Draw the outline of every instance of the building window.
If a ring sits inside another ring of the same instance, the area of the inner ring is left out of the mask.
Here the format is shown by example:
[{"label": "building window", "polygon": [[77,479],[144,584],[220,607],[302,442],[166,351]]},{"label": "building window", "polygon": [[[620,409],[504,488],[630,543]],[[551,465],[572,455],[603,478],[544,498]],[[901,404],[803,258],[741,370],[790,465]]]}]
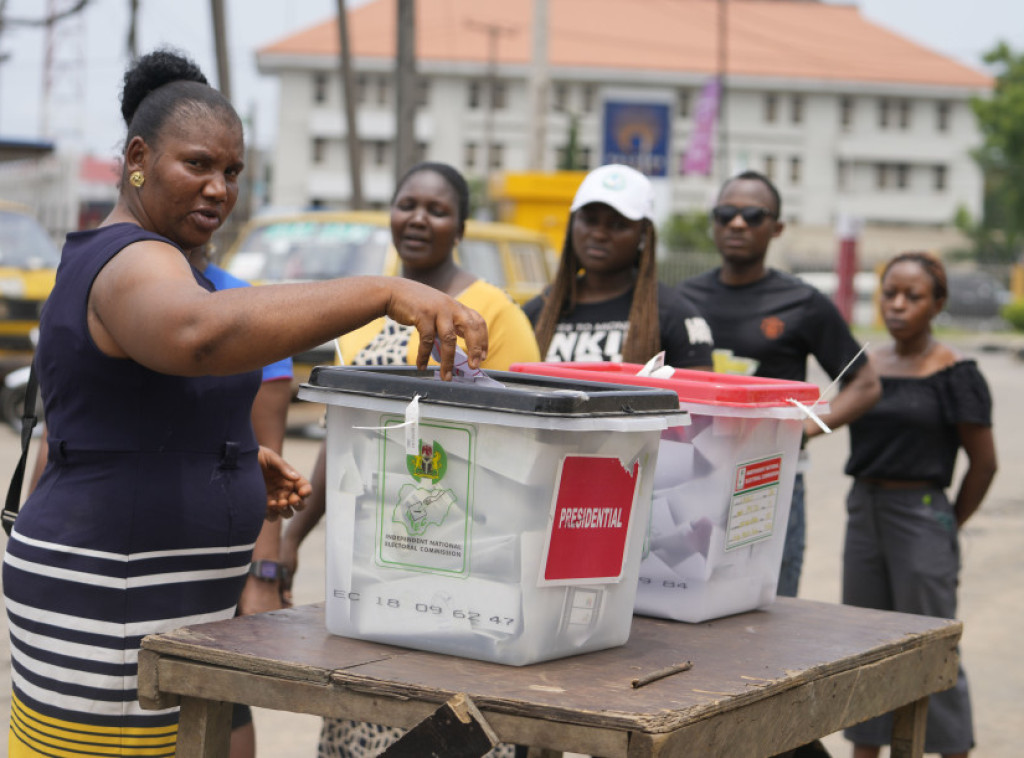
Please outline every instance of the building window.
[{"label": "building window", "polygon": [[943,165],[936,165],[933,170],[933,186],[936,191],[945,191],[947,187],[947,167]]},{"label": "building window", "polygon": [[582,113],[589,113],[593,112],[596,98],[596,87],[592,84],[585,84],[582,89]]},{"label": "building window", "polygon": [[366,104],[368,84],[367,76],[363,74],[360,74],[355,77],[356,101],[358,105]]},{"label": "building window", "polygon": [[790,158],[789,165],[789,180],[791,184],[796,185],[800,184],[802,168],[802,162],[800,156],[794,156]]},{"label": "building window", "polygon": [[949,102],[945,101],[939,101],[936,106],[936,127],[939,132],[948,132],[951,112],[951,107]]},{"label": "building window", "polygon": [[376,79],[376,104],[382,106],[387,105],[388,99],[388,81],[386,77],[381,76]]},{"label": "building window", "polygon": [[383,141],[374,141],[372,144],[372,154],[373,164],[376,166],[383,166],[387,164],[388,144]]},{"label": "building window", "polygon": [[476,168],[477,162],[477,145],[473,142],[467,142],[464,145],[463,166],[468,170]]},{"label": "building window", "polygon": [[895,180],[897,188],[902,189],[907,189],[909,182],[910,167],[906,164],[897,164],[895,167],[896,178]]},{"label": "building window", "polygon": [[791,101],[791,122],[794,124],[802,124],[804,117],[804,100],[803,95],[793,95]]},{"label": "building window", "polygon": [[499,143],[493,143],[490,145],[489,154],[488,167],[493,170],[496,169],[501,169],[503,166],[503,145]]},{"label": "building window", "polygon": [[328,77],[326,73],[319,72],[313,75],[313,99],[315,104],[321,104],[327,102],[327,95]]},{"label": "building window", "polygon": [[415,146],[415,151],[414,160],[417,162],[421,162],[425,160],[427,155],[428,147],[426,143],[422,142],[417,142]]},{"label": "building window", "polygon": [[776,170],[776,161],[774,156],[770,155],[765,155],[763,163],[765,176],[774,183]]},{"label": "building window", "polygon": [[899,129],[906,130],[910,128],[912,108],[911,101],[905,99],[900,101],[899,106]]},{"label": "building window", "polygon": [[491,87],[491,107],[496,110],[503,109],[507,106],[507,88],[506,83],[502,81],[494,80]]},{"label": "building window", "polygon": [[480,93],[481,89],[479,80],[469,81],[467,93],[467,105],[469,109],[476,109],[480,107]]},{"label": "building window", "polygon": [[844,130],[848,130],[853,126],[854,108],[854,99],[849,96],[844,96],[840,98],[839,106],[840,112],[839,119],[840,125]]},{"label": "building window", "polygon": [[764,121],[767,123],[775,123],[777,116],[777,95],[773,94],[766,94],[764,100]]},{"label": "building window", "polygon": [[417,78],[416,99],[416,106],[421,108],[427,106],[429,101],[430,85],[429,79],[422,77]]},{"label": "building window", "polygon": [[849,162],[840,160],[837,165],[837,189],[844,192],[847,188],[849,177],[848,178],[849,170]]},{"label": "building window", "polygon": [[875,165],[876,183],[876,187],[879,189],[886,189],[888,185],[888,165],[880,163]]},{"label": "building window", "polygon": [[313,164],[321,164],[325,162],[326,158],[326,139],[321,137],[317,137],[312,140],[312,152],[311,159]]},{"label": "building window", "polygon": [[692,100],[691,90],[687,89],[681,89],[677,91],[677,110],[679,118],[689,118],[691,114],[691,98]]},{"label": "building window", "polygon": [[568,85],[563,82],[556,82],[553,87],[552,92],[552,110],[556,112],[565,112],[568,107]]},{"label": "building window", "polygon": [[583,170],[589,170],[591,165],[591,147],[579,147],[577,151],[577,158],[579,165],[578,167]]},{"label": "building window", "polygon": [[883,98],[878,101],[878,124],[881,129],[887,129],[889,125],[890,113],[890,103],[888,99]]}]

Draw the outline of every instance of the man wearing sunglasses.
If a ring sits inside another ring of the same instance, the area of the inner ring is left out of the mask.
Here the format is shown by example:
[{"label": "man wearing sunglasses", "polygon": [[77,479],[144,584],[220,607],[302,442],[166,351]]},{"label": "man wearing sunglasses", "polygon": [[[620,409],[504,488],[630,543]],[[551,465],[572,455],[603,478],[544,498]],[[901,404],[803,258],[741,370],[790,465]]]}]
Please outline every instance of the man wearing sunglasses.
[{"label": "man wearing sunglasses", "polygon": [[[679,288],[696,306],[710,326],[717,350],[732,351],[727,360],[730,371],[805,382],[808,356],[813,356],[833,380],[842,373],[839,392],[829,400],[830,413],[821,417],[833,430],[857,418],[879,399],[882,386],[836,307],[827,297],[799,278],[770,268],[765,261],[770,242],[782,233],[781,197],[769,179],[758,172],[746,171],[726,181],[711,212],[712,234],[722,262],[719,268],[684,281]],[[805,541],[804,478],[798,473],[795,481],[777,594],[796,597],[802,565]],[[823,432],[811,419],[804,421],[805,440]]]}]

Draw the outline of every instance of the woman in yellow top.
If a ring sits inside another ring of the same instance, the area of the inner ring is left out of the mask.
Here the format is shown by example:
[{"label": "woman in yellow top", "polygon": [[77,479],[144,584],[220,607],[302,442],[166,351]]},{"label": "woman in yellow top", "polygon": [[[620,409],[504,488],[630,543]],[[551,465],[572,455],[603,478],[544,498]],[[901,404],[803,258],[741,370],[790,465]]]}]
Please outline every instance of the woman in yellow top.
[{"label": "woman in yellow top", "polygon": [[[452,254],[462,237],[469,206],[469,185],[457,170],[444,163],[424,162],[412,167],[399,183],[391,204],[391,235],[402,264],[402,276],[438,289],[481,314],[488,327],[488,353],[481,367],[505,371],[514,362],[539,362],[539,351],[530,322],[516,303],[502,290],[459,267]],[[344,365],[378,366],[415,364],[420,339],[415,331],[385,316],[337,339],[337,347]],[[401,729],[345,720],[325,719],[319,754],[351,758],[377,755],[402,734]],[[300,543],[323,515],[325,507],[325,453],[322,447],[311,477],[313,493],[307,500],[307,508],[294,517],[281,539],[280,561],[294,577]],[[512,746],[501,745],[494,754],[512,756]]]},{"label": "woman in yellow top", "polygon": [[[488,326],[488,353],[483,368],[505,370],[514,362],[539,360],[539,353],[531,325],[523,312],[504,291],[459,267],[453,256],[454,247],[462,239],[469,205],[469,190],[466,181],[456,169],[444,163],[426,162],[415,165],[400,181],[391,205],[391,228],[393,241],[402,265],[402,276],[438,289],[481,314]],[[346,365],[402,365],[415,363],[419,341],[415,330],[384,317],[341,337],[337,341],[342,361]]]}]

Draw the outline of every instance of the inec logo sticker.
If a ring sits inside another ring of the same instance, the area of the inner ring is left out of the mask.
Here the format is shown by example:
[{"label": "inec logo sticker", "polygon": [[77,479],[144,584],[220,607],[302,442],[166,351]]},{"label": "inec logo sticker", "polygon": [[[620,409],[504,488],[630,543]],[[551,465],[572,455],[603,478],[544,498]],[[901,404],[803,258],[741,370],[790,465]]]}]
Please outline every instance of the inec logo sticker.
[{"label": "inec logo sticker", "polygon": [[413,455],[406,451],[404,417],[383,416],[380,425],[387,431],[380,439],[378,511],[376,521],[375,563],[380,566],[458,576],[469,576],[470,537],[472,518],[475,427],[464,424],[426,420],[420,422]]},{"label": "inec logo sticker", "polygon": [[431,443],[425,443],[420,439],[419,454],[406,456],[406,464],[409,474],[418,482],[423,479],[436,483],[443,478],[447,470],[448,457],[444,449],[439,442],[435,440]]}]

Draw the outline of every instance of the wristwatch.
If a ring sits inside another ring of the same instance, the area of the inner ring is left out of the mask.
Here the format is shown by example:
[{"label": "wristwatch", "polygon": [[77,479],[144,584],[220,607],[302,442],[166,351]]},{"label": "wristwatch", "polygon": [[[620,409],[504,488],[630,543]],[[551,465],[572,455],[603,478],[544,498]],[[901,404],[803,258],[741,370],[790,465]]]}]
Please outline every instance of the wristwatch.
[{"label": "wristwatch", "polygon": [[272,582],[276,582],[280,580],[284,580],[287,574],[287,568],[276,562],[268,560],[256,560],[251,563],[249,569],[248,574],[263,581]]}]

